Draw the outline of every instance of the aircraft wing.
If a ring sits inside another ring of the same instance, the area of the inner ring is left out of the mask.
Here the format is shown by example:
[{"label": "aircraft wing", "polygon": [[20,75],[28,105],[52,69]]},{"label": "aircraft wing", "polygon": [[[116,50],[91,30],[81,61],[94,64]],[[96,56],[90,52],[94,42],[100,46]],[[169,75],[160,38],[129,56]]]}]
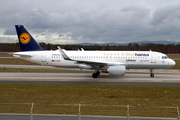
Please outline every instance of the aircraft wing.
[{"label": "aircraft wing", "polygon": [[119,65],[126,66],[126,63],[122,62],[110,62],[100,61],[96,61],[82,60],[75,60],[68,57],[70,56],[66,56],[68,55],[64,52],[66,51],[63,51],[58,45],[58,48],[64,59],[67,60],[75,61],[80,64],[86,64],[90,65],[94,67],[103,66],[101,67],[106,66],[114,66]]},{"label": "aircraft wing", "polygon": [[110,66],[121,65],[126,66],[126,63],[120,62],[109,62],[95,61],[87,61],[75,60],[71,60],[73,61],[77,61],[77,63],[83,63],[88,64],[92,65],[90,64],[95,65],[103,65]]}]

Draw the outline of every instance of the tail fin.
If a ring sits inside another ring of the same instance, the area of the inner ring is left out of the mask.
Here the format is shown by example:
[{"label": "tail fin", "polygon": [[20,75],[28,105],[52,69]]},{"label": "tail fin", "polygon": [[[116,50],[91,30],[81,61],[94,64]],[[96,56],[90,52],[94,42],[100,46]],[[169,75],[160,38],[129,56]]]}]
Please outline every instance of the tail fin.
[{"label": "tail fin", "polygon": [[16,30],[18,37],[21,50],[22,51],[44,51],[44,50],[34,39],[26,29],[25,29],[23,25],[15,25]]}]

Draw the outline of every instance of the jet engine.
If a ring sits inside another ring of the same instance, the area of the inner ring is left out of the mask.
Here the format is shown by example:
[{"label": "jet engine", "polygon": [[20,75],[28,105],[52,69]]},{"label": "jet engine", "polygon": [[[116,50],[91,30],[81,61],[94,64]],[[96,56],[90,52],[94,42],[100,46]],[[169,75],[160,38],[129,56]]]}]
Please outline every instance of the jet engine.
[{"label": "jet engine", "polygon": [[121,76],[125,74],[125,66],[109,66],[108,69],[104,70],[101,71],[104,72],[109,73],[109,75]]}]

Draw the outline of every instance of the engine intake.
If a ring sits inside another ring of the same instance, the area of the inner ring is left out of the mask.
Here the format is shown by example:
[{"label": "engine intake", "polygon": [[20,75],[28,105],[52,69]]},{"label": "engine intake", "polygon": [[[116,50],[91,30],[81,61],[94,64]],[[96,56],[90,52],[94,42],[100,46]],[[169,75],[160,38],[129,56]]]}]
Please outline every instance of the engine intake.
[{"label": "engine intake", "polygon": [[125,66],[109,66],[109,69],[108,67],[107,71],[109,74],[110,75],[121,76],[125,74]]}]

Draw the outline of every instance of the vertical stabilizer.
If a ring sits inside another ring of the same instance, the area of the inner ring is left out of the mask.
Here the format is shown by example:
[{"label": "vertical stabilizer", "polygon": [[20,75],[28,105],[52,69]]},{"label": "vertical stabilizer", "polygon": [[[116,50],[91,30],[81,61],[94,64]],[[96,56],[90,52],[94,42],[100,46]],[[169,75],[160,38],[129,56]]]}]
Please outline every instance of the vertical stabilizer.
[{"label": "vertical stabilizer", "polygon": [[15,25],[16,30],[18,37],[19,42],[21,51],[44,51],[44,50],[35,40],[25,28],[23,25]]}]

